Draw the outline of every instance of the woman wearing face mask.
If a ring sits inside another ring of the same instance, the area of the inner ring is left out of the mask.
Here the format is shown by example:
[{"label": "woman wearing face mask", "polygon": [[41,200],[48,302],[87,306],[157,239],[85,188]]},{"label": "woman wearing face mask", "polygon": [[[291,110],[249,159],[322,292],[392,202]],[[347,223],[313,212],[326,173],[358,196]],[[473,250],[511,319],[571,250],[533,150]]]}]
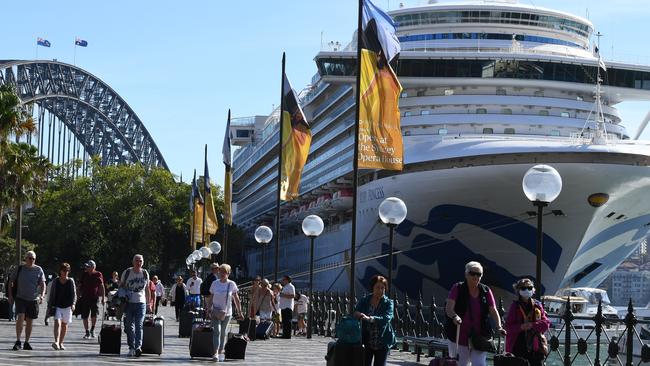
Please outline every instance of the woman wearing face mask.
[{"label": "woman wearing face mask", "polygon": [[549,329],[550,323],[540,302],[532,298],[535,292],[534,283],[529,279],[525,278],[520,280],[513,286],[518,296],[517,300],[513,302],[508,311],[505,323],[505,329],[507,330],[506,345],[506,351],[528,360],[531,366],[543,366],[545,355],[542,348],[540,334],[544,334]]}]

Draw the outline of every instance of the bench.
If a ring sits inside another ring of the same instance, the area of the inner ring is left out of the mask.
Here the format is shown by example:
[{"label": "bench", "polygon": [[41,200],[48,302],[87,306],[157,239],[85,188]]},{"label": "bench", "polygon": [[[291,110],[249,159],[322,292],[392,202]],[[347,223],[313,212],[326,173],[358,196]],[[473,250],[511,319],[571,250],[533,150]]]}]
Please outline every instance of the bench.
[{"label": "bench", "polygon": [[401,339],[403,343],[411,344],[415,347],[416,357],[416,361],[420,363],[420,358],[422,353],[422,349],[425,348],[428,350],[428,356],[433,356],[436,351],[440,351],[444,357],[448,354],[448,343],[447,339],[434,337],[423,337],[405,336]]}]

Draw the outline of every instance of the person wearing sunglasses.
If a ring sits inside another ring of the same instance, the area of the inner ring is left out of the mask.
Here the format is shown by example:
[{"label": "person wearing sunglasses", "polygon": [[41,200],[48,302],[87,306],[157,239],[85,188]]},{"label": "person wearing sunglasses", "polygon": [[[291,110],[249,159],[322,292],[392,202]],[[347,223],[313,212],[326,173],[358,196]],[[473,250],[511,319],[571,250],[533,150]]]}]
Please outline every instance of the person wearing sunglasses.
[{"label": "person wearing sunglasses", "polygon": [[51,290],[48,299],[48,312],[52,312],[54,319],[54,341],[52,344],[53,349],[58,350],[65,350],[64,344],[64,340],[67,332],[68,326],[72,321],[72,314],[74,310],[76,301],[76,288],[74,279],[68,276],[72,267],[67,263],[62,263],[59,268],[59,276],[52,283]]},{"label": "person wearing sunglasses", "polygon": [[35,264],[36,256],[35,251],[27,251],[25,258],[25,264],[19,266],[11,276],[11,281],[8,293],[9,302],[15,304],[16,320],[16,341],[12,350],[21,350],[21,337],[23,328],[23,321],[25,324],[25,340],[22,349],[27,350],[32,350],[29,340],[31,336],[33,320],[38,318],[39,310],[39,304],[42,303],[45,292],[45,276],[41,267]]},{"label": "person wearing sunglasses", "polygon": [[541,303],[533,298],[535,291],[534,283],[529,278],[523,278],[513,285],[517,298],[511,305],[508,311],[505,323],[505,327],[508,334],[506,338],[506,351],[514,354],[515,356],[524,358],[528,360],[530,366],[539,366],[543,365],[547,350],[547,346],[545,347],[546,340],[543,334],[549,329],[550,323]]},{"label": "person wearing sunglasses", "polygon": [[487,352],[494,352],[493,346],[489,340],[493,331],[489,318],[491,317],[499,332],[503,335],[507,334],[501,326],[501,320],[496,308],[496,304],[492,292],[488,286],[480,283],[483,273],[483,266],[478,262],[473,261],[465,264],[465,281],[454,284],[451,289],[446,303],[445,311],[447,316],[445,330],[449,343],[449,354],[453,357],[457,355],[460,366],[466,366],[471,362],[471,366],[486,366]]}]

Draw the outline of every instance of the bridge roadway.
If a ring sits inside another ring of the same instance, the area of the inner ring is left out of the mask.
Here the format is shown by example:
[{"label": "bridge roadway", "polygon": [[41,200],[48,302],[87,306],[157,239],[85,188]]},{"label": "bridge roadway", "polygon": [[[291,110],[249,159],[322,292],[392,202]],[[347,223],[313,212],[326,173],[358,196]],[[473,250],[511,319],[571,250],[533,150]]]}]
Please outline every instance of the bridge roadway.
[{"label": "bridge roadway", "polygon": [[[30,343],[35,350],[29,351],[12,351],[15,338],[15,323],[0,319],[0,366],[31,365],[35,364],[46,365],[88,365],[141,363],[147,365],[180,364],[194,365],[213,361],[207,359],[199,360],[191,360],[189,356],[189,338],[178,338],[178,323],[174,320],[173,307],[161,307],[159,313],[165,317],[165,346],[162,355],[144,355],[139,358],[127,358],[126,334],[122,338],[122,354],[118,356],[99,356],[99,346],[96,339],[83,340],[83,325],[80,318],[74,318],[65,341],[66,351],[56,351],[51,348],[53,327],[51,320],[49,326],[45,326],[41,315],[44,314],[45,309],[43,304],[38,320],[34,322],[33,334]],[[310,340],[300,337],[294,337],[290,340],[278,339],[250,342],[247,348],[246,360],[227,360],[226,363],[234,365],[327,365],[324,356],[330,338],[315,336]],[[389,359],[388,365],[427,365],[430,359],[422,358],[421,363],[415,363],[415,355],[403,352],[393,351]],[[233,321],[232,331],[236,332],[238,327]]]}]

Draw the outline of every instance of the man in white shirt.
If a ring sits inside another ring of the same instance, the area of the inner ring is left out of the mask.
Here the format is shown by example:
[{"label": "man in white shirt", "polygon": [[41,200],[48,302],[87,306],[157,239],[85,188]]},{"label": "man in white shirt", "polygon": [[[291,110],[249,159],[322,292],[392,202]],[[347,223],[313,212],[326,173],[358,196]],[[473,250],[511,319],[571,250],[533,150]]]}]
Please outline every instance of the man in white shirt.
[{"label": "man in white shirt", "polygon": [[187,286],[189,294],[189,302],[195,307],[201,307],[200,291],[202,280],[201,278],[197,277],[196,271],[191,271],[190,273],[191,277],[187,281]]},{"label": "man in white shirt", "polygon": [[281,311],[282,325],[283,333],[281,338],[290,339],[291,337],[291,333],[292,329],[291,322],[293,317],[293,313],[295,293],[295,287],[293,286],[291,276],[285,275],[281,281],[283,288],[280,294],[279,307]]}]

